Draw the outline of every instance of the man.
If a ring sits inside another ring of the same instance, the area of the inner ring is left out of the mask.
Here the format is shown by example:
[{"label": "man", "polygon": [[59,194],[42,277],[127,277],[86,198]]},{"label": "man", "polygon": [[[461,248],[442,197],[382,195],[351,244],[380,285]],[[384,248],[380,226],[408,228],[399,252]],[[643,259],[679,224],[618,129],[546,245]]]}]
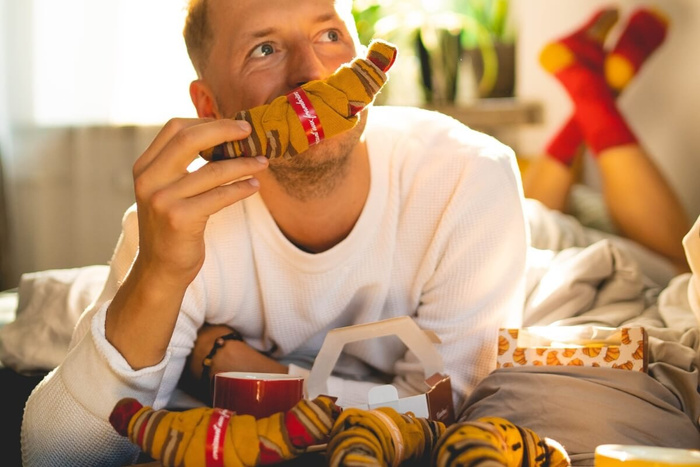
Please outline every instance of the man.
[{"label": "man", "polygon": [[[169,121],[134,165],[136,208],[128,211],[103,294],[78,322],[68,358],[42,382],[29,399],[23,424],[23,460],[26,465],[119,465],[136,459],[136,449],[110,427],[107,417],[117,401],[126,395],[157,408],[173,403],[172,396],[201,327],[208,322],[237,330],[245,341],[226,341],[225,348],[236,357],[225,369],[306,374],[328,330],[407,314],[440,337],[439,349],[452,382],[457,405],[495,365],[497,328],[507,323],[517,326],[523,298],[526,233],[521,190],[512,151],[486,135],[479,134],[444,116],[415,109],[365,108],[356,127],[290,158],[237,158],[208,163],[197,170],[187,171],[198,153],[222,142],[245,139],[251,131],[247,124],[229,119],[239,111],[265,104],[309,81],[324,79],[360,53],[349,2],[329,0],[235,0],[211,0],[192,3],[184,34],[198,77],[189,90],[200,119]],[[402,395],[422,392],[423,369],[397,339],[385,338],[348,345],[327,387],[342,406],[365,402],[368,388],[379,382],[393,382]]]}]

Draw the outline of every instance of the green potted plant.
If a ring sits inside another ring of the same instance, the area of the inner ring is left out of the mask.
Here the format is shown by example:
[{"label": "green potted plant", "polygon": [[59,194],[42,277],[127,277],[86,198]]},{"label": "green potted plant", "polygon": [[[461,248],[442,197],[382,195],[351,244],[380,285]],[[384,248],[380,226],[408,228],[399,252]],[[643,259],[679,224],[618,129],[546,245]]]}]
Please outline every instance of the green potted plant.
[{"label": "green potted plant", "polygon": [[509,0],[449,0],[441,2],[422,2],[418,0],[355,0],[354,12],[361,40],[366,43],[373,37],[378,36],[408,47],[410,53],[415,53],[419,57],[421,65],[421,77],[427,102],[440,101],[454,101],[460,62],[466,58],[471,60],[477,80],[477,90],[479,97],[498,97],[513,96],[514,38],[508,27]]},{"label": "green potted plant", "polygon": [[462,12],[470,21],[465,23],[463,38],[463,45],[465,50],[470,56],[479,84],[479,96],[484,97],[510,97],[514,96],[515,78],[515,33],[509,25],[510,4],[508,0],[454,0],[456,10]]}]

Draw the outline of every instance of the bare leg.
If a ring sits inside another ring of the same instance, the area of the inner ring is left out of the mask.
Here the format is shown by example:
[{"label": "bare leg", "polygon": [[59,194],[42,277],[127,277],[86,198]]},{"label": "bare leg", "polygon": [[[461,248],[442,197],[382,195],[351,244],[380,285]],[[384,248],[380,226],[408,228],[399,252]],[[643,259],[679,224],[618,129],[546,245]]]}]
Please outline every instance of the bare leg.
[{"label": "bare leg", "polygon": [[[627,31],[653,33],[654,40],[648,43],[639,40],[639,34],[623,34],[614,51],[606,57],[602,42],[617,18],[614,8],[600,11],[583,27],[566,37],[547,45],[539,56],[543,67],[554,75],[568,92],[573,101],[576,126],[568,122],[548,147],[544,154],[555,160],[550,163],[538,162],[534,165],[535,172],[526,178],[537,177],[537,183],[528,179],[526,195],[535,197],[551,208],[562,210],[567,204],[560,199],[568,193],[572,175],[565,172],[572,159],[574,144],[583,139],[591,150],[600,170],[604,198],[611,217],[622,235],[669,259],[679,272],[689,271],[682,244],[683,237],[690,227],[690,223],[677,196],[656,166],[639,144],[638,140],[614,102],[616,95],[636,72],[645,57],[661,44],[665,35],[666,20],[654,11],[640,10],[632,16]],[[564,177],[564,181],[542,181],[543,176],[555,175],[558,170]],[[547,195],[543,190],[553,190]]]},{"label": "bare leg", "polygon": [[666,257],[675,265],[679,272],[685,272],[689,270],[681,240],[691,227],[688,216],[675,193],[646,152],[637,144],[623,145],[611,147],[600,152],[598,160],[603,187],[603,194],[611,216],[622,235],[635,241]]},{"label": "bare leg", "polygon": [[543,155],[530,162],[523,176],[523,185],[524,195],[528,198],[536,199],[548,208],[564,212],[567,210],[571,188],[576,178],[571,167],[562,163],[555,159],[546,155]]}]

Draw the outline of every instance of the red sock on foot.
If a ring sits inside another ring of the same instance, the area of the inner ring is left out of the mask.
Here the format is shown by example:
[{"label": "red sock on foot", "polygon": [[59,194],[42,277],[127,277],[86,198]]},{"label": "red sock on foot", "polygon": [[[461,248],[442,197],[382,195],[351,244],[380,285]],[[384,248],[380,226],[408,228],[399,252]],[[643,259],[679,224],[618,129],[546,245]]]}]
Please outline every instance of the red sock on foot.
[{"label": "red sock on foot", "polygon": [[586,23],[572,34],[551,43],[544,47],[540,55],[540,62],[547,71],[554,74],[575,62],[580,62],[592,70],[602,72],[605,55],[603,45],[610,30],[618,20],[618,11],[613,8],[607,8],[599,11]]},{"label": "red sock on foot", "polygon": [[[609,86],[618,94],[622,92],[652,53],[662,44],[666,36],[669,22],[665,14],[657,10],[641,8],[632,13],[628,22],[614,47],[605,58],[604,63],[605,76]],[[572,115],[568,120],[552,138],[546,147],[546,154],[567,166],[571,166],[580,146],[585,143],[583,136],[575,119]]]},{"label": "red sock on foot", "polygon": [[643,8],[635,11],[631,16],[628,23],[613,49],[605,59],[605,74],[607,82],[612,89],[619,92],[624,88],[635,75],[646,60],[665,40],[669,22],[667,16],[659,10]]},{"label": "red sock on foot", "polygon": [[[575,60],[577,56],[581,57],[592,70],[598,70],[602,72],[605,56],[603,45],[609,31],[616,22],[618,17],[617,9],[609,8],[600,10],[592,16],[590,20],[570,35],[546,46],[540,56],[541,65],[548,71],[553,73],[568,66]],[[584,142],[584,137],[573,115],[550,141],[546,148],[546,154],[567,166],[571,166],[580,146]]]},{"label": "red sock on foot", "polygon": [[617,11],[613,9],[604,9],[599,12],[587,23],[574,33],[545,47],[540,56],[541,65],[556,77],[563,85],[572,99],[575,107],[575,118],[586,141],[596,155],[603,150],[613,146],[633,143],[638,141],[615,105],[614,96],[603,76],[603,66],[605,55],[603,44],[610,29],[617,20]]},{"label": "red sock on foot", "polygon": [[559,130],[546,146],[545,151],[546,155],[558,161],[567,166],[571,166],[578,153],[578,149],[584,143],[584,137],[574,116],[571,116],[567,122]]}]

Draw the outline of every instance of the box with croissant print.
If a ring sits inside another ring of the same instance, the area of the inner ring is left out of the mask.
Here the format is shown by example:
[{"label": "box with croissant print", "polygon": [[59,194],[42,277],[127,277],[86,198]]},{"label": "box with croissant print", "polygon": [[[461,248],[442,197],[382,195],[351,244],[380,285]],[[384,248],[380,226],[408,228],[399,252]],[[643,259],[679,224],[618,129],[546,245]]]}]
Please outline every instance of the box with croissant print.
[{"label": "box with croissant print", "polygon": [[564,365],[606,367],[646,372],[648,363],[648,350],[647,335],[643,327],[628,327],[616,328],[593,326],[544,326],[518,329],[499,329],[497,368],[515,367],[531,365]]}]

